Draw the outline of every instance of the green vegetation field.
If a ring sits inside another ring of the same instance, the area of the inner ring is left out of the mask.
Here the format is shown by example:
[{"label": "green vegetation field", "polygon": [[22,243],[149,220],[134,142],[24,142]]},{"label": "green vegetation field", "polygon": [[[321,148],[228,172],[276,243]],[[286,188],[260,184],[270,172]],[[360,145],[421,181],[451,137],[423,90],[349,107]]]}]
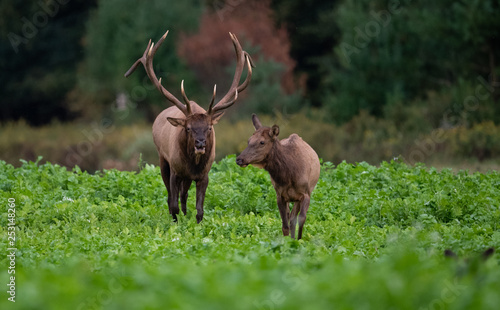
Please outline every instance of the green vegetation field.
[{"label": "green vegetation field", "polygon": [[[497,309],[500,304],[500,256],[497,252],[484,262],[478,258],[481,252],[490,247],[500,248],[500,174],[440,171],[422,166],[411,167],[397,161],[374,166],[365,163],[333,165],[327,162],[323,163],[321,177],[312,198],[303,238],[299,241],[281,237],[281,224],[272,187],[267,172],[250,167],[243,169],[236,166],[234,156],[229,156],[213,166],[205,203],[205,216],[202,224],[196,224],[193,187],[188,202],[188,215],[173,223],[168,212],[166,192],[157,166],[147,165],[138,172],[105,171],[93,174],[49,164],[25,163],[19,169],[0,161],[0,178],[2,253],[0,257],[1,309],[417,309]],[[9,264],[8,249],[9,199],[15,199],[15,245],[17,249],[15,263],[16,303],[8,302]],[[462,258],[455,260],[443,257],[444,249],[453,249]]]}]

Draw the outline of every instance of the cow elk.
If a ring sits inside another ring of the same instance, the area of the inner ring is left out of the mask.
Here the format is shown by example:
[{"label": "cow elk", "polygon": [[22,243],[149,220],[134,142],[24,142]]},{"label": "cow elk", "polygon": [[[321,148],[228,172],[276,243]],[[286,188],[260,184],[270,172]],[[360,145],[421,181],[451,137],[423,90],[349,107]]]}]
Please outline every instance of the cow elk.
[{"label": "cow elk", "polygon": [[[169,211],[175,222],[179,213],[179,195],[183,214],[187,213],[186,207],[188,191],[193,180],[196,184],[196,205],[197,213],[196,217],[198,224],[202,221],[204,212],[203,208],[205,195],[208,184],[208,173],[214,161],[215,155],[215,134],[213,127],[219,120],[227,109],[235,103],[239,93],[247,87],[251,79],[253,63],[248,53],[242,50],[241,46],[234,34],[230,34],[236,53],[237,60],[235,74],[229,90],[222,99],[215,104],[216,86],[207,112],[195,102],[189,100],[185,93],[182,80],[181,87],[181,93],[184,104],[162,86],[160,77],[159,81],[153,69],[153,57],[167,35],[168,30],[161,38],[156,45],[150,40],[142,57],[137,60],[125,74],[127,78],[142,63],[149,78],[154,85],[173,106],[164,110],[157,116],[152,128],[154,141],[159,155],[161,174],[168,193],[168,203]],[[248,69],[247,77],[243,83],[239,84],[241,76],[244,70],[245,63]]]},{"label": "cow elk", "polygon": [[[316,152],[296,134],[292,134],[287,139],[278,140],[279,128],[276,124],[271,127],[264,127],[254,113],[252,119],[255,131],[249,139],[247,148],[236,158],[236,163],[243,168],[250,164],[268,171],[277,196],[277,203],[282,221],[283,236],[288,236],[291,231],[291,237],[295,239],[295,230],[298,216],[299,227],[298,232],[298,239],[302,238],[303,227],[306,220],[306,215],[309,207],[311,194],[318,181],[320,173],[320,163]],[[290,215],[290,202],[295,202]]]}]

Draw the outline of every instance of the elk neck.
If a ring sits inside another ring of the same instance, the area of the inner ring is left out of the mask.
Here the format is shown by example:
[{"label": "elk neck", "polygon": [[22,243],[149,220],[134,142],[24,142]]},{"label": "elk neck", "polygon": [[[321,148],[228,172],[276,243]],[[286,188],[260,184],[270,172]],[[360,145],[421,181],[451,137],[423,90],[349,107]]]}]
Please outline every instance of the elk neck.
[{"label": "elk neck", "polygon": [[277,185],[282,186],[290,183],[292,178],[293,171],[295,170],[293,158],[283,145],[282,145],[277,138],[273,143],[273,145],[264,163],[264,169],[267,170],[274,181]]},{"label": "elk neck", "polygon": [[205,173],[207,166],[211,160],[212,149],[213,147],[211,138],[209,138],[206,145],[204,154],[196,154],[194,150],[194,145],[189,144],[187,135],[181,135],[179,141],[179,149],[182,153],[182,156],[187,165],[189,172],[192,176],[198,176]]}]

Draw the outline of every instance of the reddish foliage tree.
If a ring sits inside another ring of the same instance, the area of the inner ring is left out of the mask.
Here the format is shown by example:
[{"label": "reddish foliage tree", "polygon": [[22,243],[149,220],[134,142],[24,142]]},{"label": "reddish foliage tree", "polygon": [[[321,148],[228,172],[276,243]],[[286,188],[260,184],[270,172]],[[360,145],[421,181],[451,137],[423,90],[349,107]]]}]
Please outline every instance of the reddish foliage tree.
[{"label": "reddish foliage tree", "polygon": [[[270,60],[283,64],[285,68],[281,78],[281,85],[286,93],[292,93],[298,89],[294,79],[293,72],[295,61],[289,56],[290,44],[286,28],[276,28],[272,17],[273,13],[268,1],[248,0],[233,0],[219,6],[214,5],[213,9],[205,13],[201,19],[199,32],[193,35],[181,35],[178,50],[179,56],[185,59],[202,83],[206,83],[205,87],[212,87],[214,82],[223,87],[231,81],[226,77],[230,74],[220,69],[231,65],[234,60],[234,52],[228,32],[235,33],[244,48],[250,51],[253,59],[258,61],[259,59]],[[253,52],[249,46],[259,46],[257,53]]]}]

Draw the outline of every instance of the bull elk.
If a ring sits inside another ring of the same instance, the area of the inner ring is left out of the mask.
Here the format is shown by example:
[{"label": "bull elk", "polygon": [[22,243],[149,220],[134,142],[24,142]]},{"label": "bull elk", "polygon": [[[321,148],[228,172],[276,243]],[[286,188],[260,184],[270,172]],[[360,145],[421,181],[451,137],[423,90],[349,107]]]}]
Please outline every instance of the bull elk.
[{"label": "bull elk", "polygon": [[[282,221],[282,231],[284,236],[288,236],[291,231],[291,237],[295,239],[295,230],[298,216],[299,227],[298,232],[298,239],[302,238],[303,227],[306,220],[306,215],[309,207],[311,194],[318,181],[320,173],[320,163],[316,152],[296,134],[292,134],[287,139],[278,140],[279,128],[276,124],[271,127],[264,127],[254,113],[252,119],[255,131],[248,141],[248,146],[236,159],[236,163],[243,168],[250,164],[268,171],[277,196],[277,203]],[[295,202],[290,215],[289,202]]]},{"label": "bull elk", "polygon": [[[181,84],[181,92],[184,104],[163,87],[161,83],[161,78],[158,80],[153,69],[153,57],[167,35],[168,30],[161,38],[156,45],[150,40],[142,57],[137,60],[125,74],[127,78],[142,63],[149,78],[154,85],[173,106],[162,111],[155,120],[152,129],[154,142],[159,155],[161,175],[168,192],[168,203],[169,211],[175,222],[179,213],[179,195],[183,212],[186,216],[187,211],[186,206],[189,188],[192,182],[196,182],[196,217],[198,224],[202,221],[204,212],[203,208],[205,195],[208,184],[208,173],[215,159],[215,134],[213,127],[220,119],[227,108],[233,105],[237,99],[239,93],[247,87],[251,79],[253,63],[248,53],[242,50],[241,46],[234,34],[230,34],[236,53],[237,60],[235,74],[230,88],[223,98],[214,105],[216,93],[216,86],[214,86],[213,95],[207,112],[195,102],[188,99],[184,90],[183,80]],[[243,84],[239,83],[246,63],[248,70],[247,76]]]}]

